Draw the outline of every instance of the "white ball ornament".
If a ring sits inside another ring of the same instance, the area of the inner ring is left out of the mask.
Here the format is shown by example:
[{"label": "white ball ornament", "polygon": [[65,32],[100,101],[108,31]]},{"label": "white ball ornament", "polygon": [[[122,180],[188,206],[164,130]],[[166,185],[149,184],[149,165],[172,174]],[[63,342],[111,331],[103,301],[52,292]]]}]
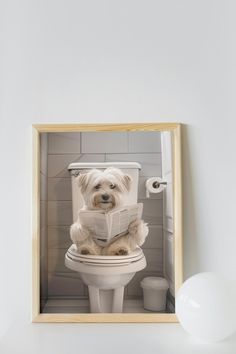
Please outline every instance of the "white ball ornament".
[{"label": "white ball ornament", "polygon": [[208,272],[200,273],[193,276],[184,282],[177,293],[176,300],[176,314],[182,327],[190,334],[202,340],[211,342],[220,341],[234,333],[236,330],[236,309],[235,304],[236,294],[235,289],[230,282],[219,274]]}]

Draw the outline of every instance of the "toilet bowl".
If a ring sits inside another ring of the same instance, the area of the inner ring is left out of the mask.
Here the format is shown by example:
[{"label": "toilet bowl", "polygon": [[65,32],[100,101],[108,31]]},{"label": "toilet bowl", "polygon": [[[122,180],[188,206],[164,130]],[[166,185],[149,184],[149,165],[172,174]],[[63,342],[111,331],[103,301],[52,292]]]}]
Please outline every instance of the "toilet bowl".
[{"label": "toilet bowl", "polygon": [[75,245],[73,244],[68,250],[65,256],[65,266],[79,273],[82,280],[88,287],[90,304],[90,312],[95,313],[121,313],[123,310],[123,304],[124,288],[134,276],[136,272],[146,268],[146,260],[142,250],[138,247],[127,256],[82,255],[78,253]]}]

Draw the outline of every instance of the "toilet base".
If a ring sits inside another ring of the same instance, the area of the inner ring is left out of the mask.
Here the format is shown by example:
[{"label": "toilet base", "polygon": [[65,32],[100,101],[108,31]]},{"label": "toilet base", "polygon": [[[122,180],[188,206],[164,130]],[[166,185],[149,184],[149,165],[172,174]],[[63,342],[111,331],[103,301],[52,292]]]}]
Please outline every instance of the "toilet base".
[{"label": "toilet base", "polygon": [[123,310],[124,285],[118,288],[106,290],[97,288],[93,286],[89,285],[88,286],[89,293],[90,307],[90,312],[93,313],[121,313],[124,311]]}]

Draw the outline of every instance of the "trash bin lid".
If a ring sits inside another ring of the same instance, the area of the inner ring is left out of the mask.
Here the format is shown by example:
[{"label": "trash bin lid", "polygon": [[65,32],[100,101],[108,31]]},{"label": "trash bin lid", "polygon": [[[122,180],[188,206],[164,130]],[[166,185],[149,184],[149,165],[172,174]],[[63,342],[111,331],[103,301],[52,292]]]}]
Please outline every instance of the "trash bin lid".
[{"label": "trash bin lid", "polygon": [[164,278],[160,277],[145,277],[147,278],[143,278],[140,284],[142,288],[148,289],[163,290],[167,290],[169,287],[168,281]]}]

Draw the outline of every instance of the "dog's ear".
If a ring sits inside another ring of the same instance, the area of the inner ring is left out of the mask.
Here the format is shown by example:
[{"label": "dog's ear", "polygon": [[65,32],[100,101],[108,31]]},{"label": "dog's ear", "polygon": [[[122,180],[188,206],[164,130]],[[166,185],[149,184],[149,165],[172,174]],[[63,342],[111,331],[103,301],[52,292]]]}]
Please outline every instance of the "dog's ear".
[{"label": "dog's ear", "polygon": [[82,193],[84,193],[88,185],[88,174],[86,171],[85,173],[81,173],[77,178],[76,176],[76,182],[78,186],[81,190]]},{"label": "dog's ear", "polygon": [[129,175],[125,174],[123,177],[122,181],[124,185],[128,192],[129,191],[130,191],[132,180],[132,179]]},{"label": "dog's ear", "polygon": [[131,176],[127,175],[129,174],[124,174],[120,169],[112,167],[109,167],[105,170],[109,173],[110,173],[117,178],[121,185],[128,191],[130,191],[132,180]]}]

